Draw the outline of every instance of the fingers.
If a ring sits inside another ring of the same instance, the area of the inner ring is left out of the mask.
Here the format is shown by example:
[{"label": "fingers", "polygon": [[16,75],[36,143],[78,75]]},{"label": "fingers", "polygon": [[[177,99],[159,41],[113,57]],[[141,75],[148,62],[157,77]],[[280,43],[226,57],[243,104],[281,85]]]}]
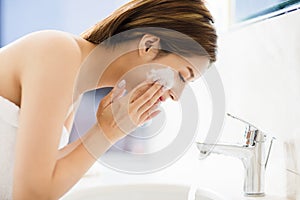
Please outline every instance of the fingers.
[{"label": "fingers", "polygon": [[[128,95],[124,96],[124,98],[120,98],[125,92],[125,86],[120,87],[116,87],[107,95],[103,98],[99,106],[97,114],[97,119],[103,129],[110,130],[106,132],[116,132],[119,138],[123,137],[142,124],[158,115],[161,111],[157,110],[159,101],[158,102],[159,97],[163,94],[163,90],[161,85],[157,83],[150,83],[147,81],[137,87]],[[114,106],[113,101],[116,106]]]},{"label": "fingers", "polygon": [[126,92],[125,86],[124,88],[120,89],[114,93],[111,95],[113,95],[111,101],[112,102],[116,100],[117,99],[118,99],[123,96]]},{"label": "fingers", "polygon": [[155,105],[153,106],[142,114],[140,118],[141,123],[144,123],[149,120],[153,118],[158,115],[161,111],[159,110],[157,110],[159,106],[157,105]]},{"label": "fingers", "polygon": [[148,110],[153,106],[159,103],[160,102],[159,99],[163,93],[164,91],[162,87],[161,89],[160,89],[144,104],[139,107],[138,110],[139,113],[143,113]]},{"label": "fingers", "polygon": [[[137,97],[135,98],[137,99],[132,99],[131,101],[134,105],[135,108],[138,109],[142,106],[147,102],[155,97],[163,94],[163,86],[156,82],[151,86],[144,92],[144,93]],[[151,106],[150,104],[150,107],[154,104],[159,97],[152,101],[153,102]],[[139,90],[138,88],[137,91]],[[149,106],[148,107],[149,109]]]},{"label": "fingers", "polygon": [[153,119],[155,117],[162,112],[160,110],[156,110],[158,111],[154,111],[150,116],[148,116],[144,122],[144,123],[148,121],[149,120]]},{"label": "fingers", "polygon": [[106,108],[114,101],[119,98],[123,96],[126,91],[125,86],[126,86],[126,82],[125,81],[121,81],[122,84],[117,84],[119,85],[112,90],[101,100],[99,108],[99,112],[100,112]]},{"label": "fingers", "polygon": [[157,104],[159,103],[159,99],[163,94],[164,90],[162,85],[156,82],[154,83],[150,83],[148,81],[144,82],[138,86],[136,88],[132,93],[129,98],[130,98],[129,102],[129,112],[134,123],[139,124],[143,123],[157,108]]},{"label": "fingers", "polygon": [[123,80],[121,81],[120,81],[116,88],[113,89],[114,91],[112,98],[112,102],[113,101],[121,97],[125,94],[126,90],[125,88],[126,84],[126,82],[127,81]]}]

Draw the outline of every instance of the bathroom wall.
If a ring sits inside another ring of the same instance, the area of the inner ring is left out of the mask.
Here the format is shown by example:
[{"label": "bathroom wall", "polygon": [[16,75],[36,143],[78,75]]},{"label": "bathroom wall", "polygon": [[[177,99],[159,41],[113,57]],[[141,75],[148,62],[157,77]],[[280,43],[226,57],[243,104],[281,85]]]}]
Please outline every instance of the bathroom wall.
[{"label": "bathroom wall", "polygon": [[2,7],[2,0],[0,0],[0,48],[2,45],[2,12],[3,14]]},{"label": "bathroom wall", "polygon": [[60,5],[59,1],[37,1],[29,0],[31,1],[11,0],[2,0],[2,9],[1,14],[3,18],[1,23],[2,29],[2,45],[5,45],[28,33],[39,30],[44,29],[63,29],[63,20],[59,19],[63,19],[62,12],[60,9]]},{"label": "bathroom wall", "polygon": [[44,1],[26,0],[28,1],[16,0],[1,0],[2,7],[1,14],[2,18],[1,23],[1,46],[5,45],[31,32],[46,29],[53,29],[66,31],[75,34],[79,34],[105,17],[121,5],[127,2],[129,0],[115,0],[107,1],[91,0],[87,1],[83,0],[77,0],[76,2],[69,0],[59,1],[61,0]]},{"label": "bathroom wall", "polygon": [[[287,171],[292,171],[292,176],[299,176],[300,171],[299,167],[300,151],[288,149],[295,153],[286,153],[285,142],[288,141],[292,142],[294,146],[300,145],[300,130],[299,126],[300,116],[300,41],[300,28],[299,24],[300,18],[300,9],[280,16],[242,27],[235,28],[221,35],[219,42],[219,53],[217,65],[217,69],[221,75],[225,89],[228,112],[252,123],[264,131],[269,135],[277,138],[272,151],[268,168],[275,169],[276,174],[272,174],[267,172],[267,179],[271,182],[277,182],[271,186],[281,191],[283,186],[286,186],[291,178],[287,178]],[[242,128],[236,128],[239,123],[227,118],[221,140],[226,141],[237,141],[241,142],[243,135]],[[295,141],[298,137],[298,143]],[[295,164],[298,160],[298,166]]]}]

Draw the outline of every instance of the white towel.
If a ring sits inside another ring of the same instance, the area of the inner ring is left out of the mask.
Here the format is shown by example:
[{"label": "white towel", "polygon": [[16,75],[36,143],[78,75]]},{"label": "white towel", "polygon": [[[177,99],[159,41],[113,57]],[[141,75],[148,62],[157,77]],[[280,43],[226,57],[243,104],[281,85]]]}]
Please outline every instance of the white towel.
[{"label": "white towel", "polygon": [[[8,200],[12,199],[12,191],[13,171],[14,161],[15,145],[17,133],[19,122],[19,114],[20,108],[12,102],[5,98],[0,95],[0,200]],[[59,147],[60,148],[64,147],[68,143],[69,135],[65,127],[63,127],[61,140]]]}]

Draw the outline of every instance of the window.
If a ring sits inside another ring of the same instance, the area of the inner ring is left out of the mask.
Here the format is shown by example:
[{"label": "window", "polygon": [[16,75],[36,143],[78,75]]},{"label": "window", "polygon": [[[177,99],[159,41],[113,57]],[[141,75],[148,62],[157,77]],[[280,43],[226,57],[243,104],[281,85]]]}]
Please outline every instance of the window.
[{"label": "window", "polygon": [[288,12],[299,9],[300,5],[300,0],[235,0],[233,4],[234,11],[233,16],[233,21],[234,23],[238,23],[251,20],[258,20],[277,16],[285,13]]}]

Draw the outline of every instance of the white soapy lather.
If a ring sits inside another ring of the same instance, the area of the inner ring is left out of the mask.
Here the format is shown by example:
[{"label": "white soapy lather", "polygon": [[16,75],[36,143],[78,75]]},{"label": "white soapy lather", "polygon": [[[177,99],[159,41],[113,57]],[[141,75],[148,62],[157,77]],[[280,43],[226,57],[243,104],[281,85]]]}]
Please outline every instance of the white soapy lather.
[{"label": "white soapy lather", "polygon": [[171,89],[174,85],[174,71],[169,68],[163,68],[161,69],[152,69],[147,75],[147,79],[154,81],[157,81],[164,86],[166,90],[167,90]]}]

